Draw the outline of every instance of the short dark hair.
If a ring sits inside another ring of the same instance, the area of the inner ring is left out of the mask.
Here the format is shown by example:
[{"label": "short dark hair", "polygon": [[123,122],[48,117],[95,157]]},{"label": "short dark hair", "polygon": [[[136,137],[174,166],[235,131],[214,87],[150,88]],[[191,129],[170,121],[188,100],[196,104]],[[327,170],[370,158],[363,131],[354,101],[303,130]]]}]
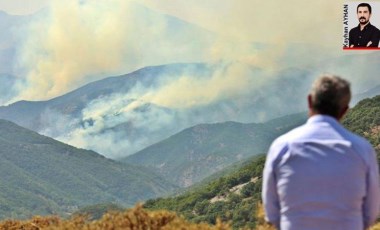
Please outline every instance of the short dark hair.
[{"label": "short dark hair", "polygon": [[370,5],[367,3],[360,3],[357,7],[357,11],[358,13],[358,8],[361,7],[367,7],[369,10],[370,15],[372,11],[372,10]]},{"label": "short dark hair", "polygon": [[322,75],[313,83],[312,88],[310,93],[311,97],[311,105],[312,110],[320,114],[329,115],[337,118],[344,107],[348,106],[349,102],[351,98],[350,83],[346,80],[334,75]]}]

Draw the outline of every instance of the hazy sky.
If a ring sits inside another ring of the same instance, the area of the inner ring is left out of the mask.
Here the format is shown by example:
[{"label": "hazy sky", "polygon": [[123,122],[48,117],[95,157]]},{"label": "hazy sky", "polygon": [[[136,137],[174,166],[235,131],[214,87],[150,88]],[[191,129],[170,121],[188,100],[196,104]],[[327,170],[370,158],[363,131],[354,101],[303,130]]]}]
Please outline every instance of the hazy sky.
[{"label": "hazy sky", "polygon": [[16,15],[31,14],[43,7],[47,5],[48,0],[26,0],[28,1],[22,0],[0,0],[0,10],[7,12],[7,13]]},{"label": "hazy sky", "polygon": [[167,13],[201,25],[209,29],[244,39],[265,42],[311,42],[326,45],[340,41],[342,14],[342,3],[338,1],[321,0],[315,1],[293,0],[283,1],[269,0],[271,1],[253,0],[194,0],[190,1],[182,0],[168,0],[164,1],[148,0],[140,0],[147,5]]},{"label": "hazy sky", "polygon": [[[337,42],[341,43],[341,33],[342,3],[338,1],[321,0],[315,1],[293,0],[284,1],[238,0],[194,0],[190,1],[184,0],[167,0],[163,1],[151,0],[136,0],[149,7],[161,12],[176,16],[187,21],[197,24],[210,30],[244,40],[279,43],[292,41],[297,42],[307,42],[317,43],[325,45],[333,45]],[[43,7],[48,5],[49,0],[0,0],[0,9],[11,14],[29,14],[34,12]],[[90,2],[94,0],[84,0],[84,2]]]}]

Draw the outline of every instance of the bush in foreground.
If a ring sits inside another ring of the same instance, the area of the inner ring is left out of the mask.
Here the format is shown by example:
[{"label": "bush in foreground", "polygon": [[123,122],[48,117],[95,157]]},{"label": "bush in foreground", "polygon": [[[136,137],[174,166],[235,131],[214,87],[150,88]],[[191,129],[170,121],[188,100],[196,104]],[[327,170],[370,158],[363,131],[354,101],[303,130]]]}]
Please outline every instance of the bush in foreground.
[{"label": "bush in foreground", "polygon": [[[11,220],[0,222],[0,229],[3,230],[71,230],[125,230],[154,230],[158,229],[167,230],[175,230],[179,229],[184,230],[231,230],[231,225],[217,221],[216,225],[211,225],[204,223],[191,223],[171,212],[165,211],[148,211],[143,209],[141,205],[138,205],[131,209],[125,212],[111,212],[104,215],[101,219],[94,221],[90,221],[84,217],[75,217],[69,220],[64,220],[58,217],[34,217],[33,219],[25,221]],[[264,221],[264,214],[261,204],[256,214],[257,220],[256,230],[276,230]],[[372,230],[380,230],[380,223],[369,229]]]},{"label": "bush in foreground", "polygon": [[24,230],[38,230],[42,229],[51,230],[75,229],[82,230],[106,230],[110,229],[114,230],[137,229],[135,230],[146,229],[152,229],[150,230],[158,229],[173,230],[177,229],[202,230],[225,230],[230,229],[229,225],[218,221],[216,225],[211,226],[204,223],[199,224],[191,223],[178,216],[174,213],[166,211],[145,211],[140,204],[135,207],[125,212],[111,212],[104,215],[101,219],[94,221],[89,221],[84,217],[78,217],[68,220],[63,220],[58,217],[34,217],[33,219],[25,221],[7,220],[0,223],[0,229],[9,230],[23,229]]}]

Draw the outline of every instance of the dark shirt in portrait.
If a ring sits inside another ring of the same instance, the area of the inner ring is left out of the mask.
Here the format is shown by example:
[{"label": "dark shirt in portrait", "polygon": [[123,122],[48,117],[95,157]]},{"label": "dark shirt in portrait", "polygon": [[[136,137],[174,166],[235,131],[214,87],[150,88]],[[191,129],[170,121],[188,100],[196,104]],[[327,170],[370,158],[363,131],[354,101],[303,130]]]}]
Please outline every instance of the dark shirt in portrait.
[{"label": "dark shirt in portrait", "polygon": [[[350,30],[349,35],[349,45],[351,48],[352,44],[355,47],[378,47],[380,38],[380,31],[374,26],[369,23],[363,28],[365,29],[361,30],[360,29],[360,24],[356,27]],[[371,42],[369,46],[368,43]]]}]

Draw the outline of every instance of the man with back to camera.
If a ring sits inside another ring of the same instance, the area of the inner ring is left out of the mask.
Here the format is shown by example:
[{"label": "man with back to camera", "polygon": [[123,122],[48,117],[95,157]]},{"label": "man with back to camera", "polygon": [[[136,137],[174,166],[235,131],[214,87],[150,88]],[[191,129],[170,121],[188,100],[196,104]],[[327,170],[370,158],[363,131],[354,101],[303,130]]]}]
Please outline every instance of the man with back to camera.
[{"label": "man with back to camera", "polygon": [[263,173],[263,182],[262,195],[266,217],[266,220],[282,230],[361,230],[366,229],[375,222],[378,216],[380,207],[380,191],[378,165],[375,151],[365,139],[354,134],[344,128],[339,122],[349,108],[349,102],[351,98],[350,85],[346,80],[336,76],[325,75],[317,79],[313,84],[308,99],[309,119],[305,124],[277,138],[272,144],[268,152]]},{"label": "man with back to camera", "polygon": [[378,47],[380,38],[380,33],[379,29],[372,25],[369,21],[372,13],[372,7],[367,3],[360,3],[357,7],[357,16],[360,24],[356,27],[351,29],[349,33],[349,48],[360,47]]}]

